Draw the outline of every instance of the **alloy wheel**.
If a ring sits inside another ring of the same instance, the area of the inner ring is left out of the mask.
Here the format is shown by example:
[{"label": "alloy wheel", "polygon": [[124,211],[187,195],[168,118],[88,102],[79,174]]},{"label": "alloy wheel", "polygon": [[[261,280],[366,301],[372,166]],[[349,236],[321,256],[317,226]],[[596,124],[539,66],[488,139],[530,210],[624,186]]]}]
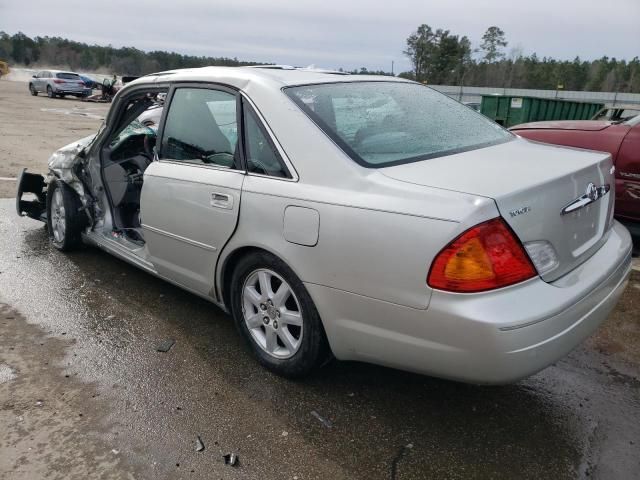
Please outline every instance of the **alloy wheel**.
[{"label": "alloy wheel", "polygon": [[249,332],[256,343],[268,354],[277,359],[284,359],[292,357],[301,347],[304,329],[302,311],[298,299],[290,286],[280,275],[269,269],[258,269],[251,273],[245,281],[242,290],[243,318]]},{"label": "alloy wheel", "polygon": [[51,224],[54,238],[58,243],[62,243],[64,240],[66,226],[65,221],[65,211],[62,193],[59,187],[55,191],[52,198],[50,211],[51,217]]}]

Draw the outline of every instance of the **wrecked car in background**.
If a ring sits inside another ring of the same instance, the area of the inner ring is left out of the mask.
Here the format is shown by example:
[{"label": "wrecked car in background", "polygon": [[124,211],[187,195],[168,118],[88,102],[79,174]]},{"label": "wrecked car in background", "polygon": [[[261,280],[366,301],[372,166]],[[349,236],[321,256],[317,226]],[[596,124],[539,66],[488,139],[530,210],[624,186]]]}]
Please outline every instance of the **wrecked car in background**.
[{"label": "wrecked car in background", "polygon": [[[627,282],[631,267],[631,243],[628,231],[613,219],[613,171],[611,155],[537,144],[523,140],[470,109],[425,86],[397,78],[341,74],[273,66],[265,67],[213,67],[158,73],[134,81],[119,92],[99,133],[64,148],[50,157],[48,178],[24,171],[19,180],[17,213],[46,221],[52,246],[67,251],[89,243],[206,299],[231,313],[238,329],[262,365],[281,375],[299,378],[332,358],[364,361],[474,383],[509,383],[532,374],[561,358],[594,331],[614,307]],[[140,121],[153,109],[159,121],[151,126]],[[161,95],[167,99],[158,113]]]},{"label": "wrecked car in background", "polygon": [[611,155],[615,166],[615,214],[635,236],[640,237],[640,110],[634,116],[634,110],[626,108],[611,112],[619,119],[536,122],[518,125],[511,128],[513,132],[520,136],[541,142],[607,152]]}]

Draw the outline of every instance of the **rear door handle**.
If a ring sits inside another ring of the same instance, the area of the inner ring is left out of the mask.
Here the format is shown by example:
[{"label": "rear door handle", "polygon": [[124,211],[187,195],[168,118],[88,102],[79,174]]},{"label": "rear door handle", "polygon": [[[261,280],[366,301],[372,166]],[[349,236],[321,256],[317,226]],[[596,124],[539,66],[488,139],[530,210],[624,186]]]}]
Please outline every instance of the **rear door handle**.
[{"label": "rear door handle", "polygon": [[228,194],[216,192],[211,193],[210,203],[212,207],[227,209],[233,209],[233,197]]}]

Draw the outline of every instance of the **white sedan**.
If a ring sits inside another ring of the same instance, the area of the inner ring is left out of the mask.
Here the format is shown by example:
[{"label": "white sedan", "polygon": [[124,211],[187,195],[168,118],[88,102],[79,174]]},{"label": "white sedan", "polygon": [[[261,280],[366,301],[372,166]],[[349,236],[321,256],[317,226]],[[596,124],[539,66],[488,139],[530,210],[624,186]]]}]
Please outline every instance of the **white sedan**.
[{"label": "white sedan", "polygon": [[[158,73],[135,80],[119,92],[99,133],[63,148],[50,157],[48,178],[23,171],[18,185],[17,212],[46,222],[53,247],[66,251],[89,243],[210,301],[231,313],[239,330],[262,365],[290,378],[307,374],[332,358],[364,361],[467,382],[506,383],[531,375],[562,357],[596,329],[619,299],[630,273],[631,241],[628,232],[613,219],[614,170],[609,154],[532,143],[514,135],[474,111],[425,86],[397,78],[350,75],[291,68],[211,67]],[[159,118],[153,129],[141,121],[151,109]]]}]

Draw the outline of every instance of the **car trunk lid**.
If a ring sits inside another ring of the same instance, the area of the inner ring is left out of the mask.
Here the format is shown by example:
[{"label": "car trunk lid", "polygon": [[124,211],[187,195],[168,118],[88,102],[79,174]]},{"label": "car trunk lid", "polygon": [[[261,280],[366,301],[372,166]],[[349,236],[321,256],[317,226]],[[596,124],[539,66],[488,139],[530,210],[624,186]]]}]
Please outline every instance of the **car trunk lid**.
[{"label": "car trunk lid", "polygon": [[55,83],[65,88],[70,89],[80,89],[84,87],[84,83],[79,76],[73,76],[73,77],[62,75],[63,76],[58,75],[54,80]]},{"label": "car trunk lid", "polygon": [[[612,160],[609,154],[533,143],[520,138],[500,145],[442,157],[381,169],[383,174],[400,181],[489,197],[495,201],[502,216],[523,243],[546,241],[553,245],[558,261],[557,267],[541,276],[546,281],[553,281],[575,268],[592,255],[606,239],[606,234],[612,225],[614,194],[612,189],[614,185]],[[599,189],[595,194],[593,188]]]}]

